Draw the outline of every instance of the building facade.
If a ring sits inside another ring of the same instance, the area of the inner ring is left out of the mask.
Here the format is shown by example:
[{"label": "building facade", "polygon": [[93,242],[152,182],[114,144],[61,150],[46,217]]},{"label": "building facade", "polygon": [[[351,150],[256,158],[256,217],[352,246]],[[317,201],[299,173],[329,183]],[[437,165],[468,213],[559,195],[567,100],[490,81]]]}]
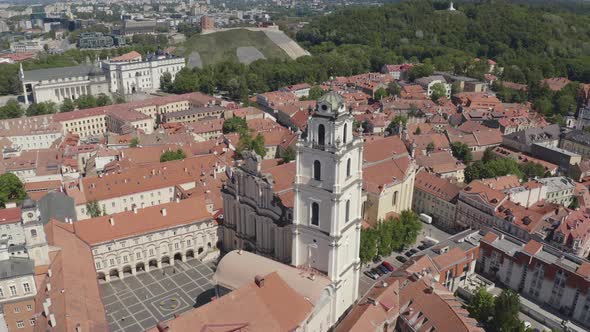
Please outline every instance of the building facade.
[{"label": "building facade", "polygon": [[257,155],[251,152],[245,152],[243,165],[232,169],[228,169],[228,180],[222,191],[224,206],[224,219],[222,224],[223,234],[223,249],[227,251],[242,249],[286,263],[291,263],[292,234],[293,208],[287,199],[283,201],[281,197],[292,192],[292,188],[286,188],[282,187],[283,179],[274,179],[273,174],[287,177],[289,179],[293,179],[294,164],[288,164],[277,166],[270,170],[262,170],[261,165],[262,159]]},{"label": "building facade", "polygon": [[328,276],[331,280],[332,308],[328,323],[331,327],[357,299],[361,265],[359,255],[361,219],[362,173],[362,138],[352,136],[354,117],[347,111],[343,98],[334,92],[330,92],[319,98],[316,112],[308,121],[308,136],[297,143],[297,167],[295,183],[294,221],[293,238],[292,265],[310,268]]},{"label": "building facade", "polygon": [[412,205],[412,210],[418,213],[423,213],[432,217],[433,224],[441,228],[451,230],[455,228],[456,208],[457,200],[460,190],[458,186],[445,179],[424,171],[420,171],[416,176]]}]

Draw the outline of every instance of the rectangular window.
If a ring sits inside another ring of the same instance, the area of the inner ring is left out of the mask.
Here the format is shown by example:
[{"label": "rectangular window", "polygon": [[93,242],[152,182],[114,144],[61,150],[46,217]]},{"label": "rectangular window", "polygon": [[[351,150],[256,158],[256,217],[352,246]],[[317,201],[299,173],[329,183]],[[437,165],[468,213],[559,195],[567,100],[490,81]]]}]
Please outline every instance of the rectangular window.
[{"label": "rectangular window", "polygon": [[20,307],[14,307],[14,313],[20,313]]},{"label": "rectangular window", "polygon": [[31,289],[29,283],[23,283],[23,289],[25,293],[30,293],[31,291]]},{"label": "rectangular window", "polygon": [[114,259],[110,259],[110,266],[114,266],[115,264],[115,263]]},{"label": "rectangular window", "polygon": [[17,328],[24,328],[25,326],[25,325],[24,321],[20,320],[19,322],[18,320],[16,324]]},{"label": "rectangular window", "polygon": [[36,319],[32,318],[29,320],[30,326],[35,326],[35,320]]},{"label": "rectangular window", "polygon": [[138,252],[137,251],[136,256],[137,259],[141,259],[141,254],[142,253]]},{"label": "rectangular window", "polygon": [[18,295],[17,294],[16,287],[13,285],[9,287],[11,295],[14,296]]},{"label": "rectangular window", "polygon": [[31,306],[30,304],[26,306],[27,310],[28,311],[32,311],[32,304]]}]

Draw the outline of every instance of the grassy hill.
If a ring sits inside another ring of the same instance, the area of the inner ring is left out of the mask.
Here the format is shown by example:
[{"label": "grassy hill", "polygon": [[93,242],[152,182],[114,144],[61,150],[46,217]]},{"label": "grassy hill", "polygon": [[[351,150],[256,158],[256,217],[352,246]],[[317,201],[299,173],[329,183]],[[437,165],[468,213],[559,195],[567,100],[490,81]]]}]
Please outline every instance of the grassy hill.
[{"label": "grassy hill", "polygon": [[202,35],[196,35],[187,40],[179,49],[177,53],[189,59],[194,51],[198,52],[203,66],[214,64],[226,60],[232,60],[237,62],[239,60],[236,54],[237,47],[254,47],[264,55],[267,59],[276,58],[287,59],[288,55],[261,31],[251,31],[243,29],[223,31]]}]

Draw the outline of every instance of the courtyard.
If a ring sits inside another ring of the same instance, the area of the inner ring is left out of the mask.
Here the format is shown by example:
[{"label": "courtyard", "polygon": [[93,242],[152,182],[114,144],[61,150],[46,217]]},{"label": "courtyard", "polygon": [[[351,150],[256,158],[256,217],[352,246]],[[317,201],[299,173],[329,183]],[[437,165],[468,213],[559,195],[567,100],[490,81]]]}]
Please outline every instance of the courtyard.
[{"label": "courtyard", "polygon": [[214,286],[210,281],[213,273],[212,269],[197,259],[193,259],[185,262],[175,260],[174,265],[146,272],[142,272],[135,275],[126,275],[123,280],[115,279],[108,283],[100,283],[100,287],[102,300],[105,308],[110,330],[114,332],[121,331],[143,331],[154,326],[159,322],[173,318],[175,314],[179,314],[209,302],[215,295]]}]

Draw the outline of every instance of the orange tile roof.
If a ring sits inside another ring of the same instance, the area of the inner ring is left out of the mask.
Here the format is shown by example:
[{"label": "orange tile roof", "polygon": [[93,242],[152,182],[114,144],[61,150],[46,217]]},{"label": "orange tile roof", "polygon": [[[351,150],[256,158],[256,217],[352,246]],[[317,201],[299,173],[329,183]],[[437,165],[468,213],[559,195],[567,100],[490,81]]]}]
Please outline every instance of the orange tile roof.
[{"label": "orange tile roof", "polygon": [[366,168],[367,164],[383,161],[394,157],[401,154],[407,154],[407,150],[406,147],[402,141],[398,136],[391,136],[384,138],[376,136],[369,136],[365,141],[363,151],[363,159]]},{"label": "orange tile roof", "polygon": [[[122,196],[154,189],[177,185],[185,183],[196,182],[209,176],[211,172],[215,169],[216,165],[220,167],[224,164],[221,159],[214,155],[203,155],[169,162],[148,164],[126,169],[116,173],[109,173],[102,176],[96,176],[83,178],[81,190],[85,199],[84,202],[96,200],[97,201],[110,198]],[[66,191],[71,188],[66,187]]]},{"label": "orange tile roof", "polygon": [[10,208],[0,209],[0,224],[7,224],[11,223],[20,222],[22,219],[22,212],[21,208],[17,207],[13,207],[15,208]]},{"label": "orange tile roof", "polygon": [[[52,272],[51,277],[46,276],[39,288],[36,298],[35,312],[43,312],[43,303],[46,297],[51,298],[50,313],[54,315],[57,323],[54,329],[50,327],[48,319],[45,315],[38,315],[34,328],[36,332],[55,331],[75,331],[78,325],[82,331],[105,331],[109,329],[103,304],[101,300],[92,253],[88,245],[78,238],[73,232],[72,224],[65,224],[55,220],[51,220],[45,226],[45,231],[49,245],[58,247],[57,251],[50,252],[50,268]],[[50,282],[51,286],[51,291],[44,291]]]},{"label": "orange tile roof", "polygon": [[505,175],[507,176],[494,177],[496,178],[481,179],[480,182],[488,186],[493,189],[498,190],[503,190],[517,187],[521,186],[520,179],[515,175]]},{"label": "orange tile roof", "polygon": [[[265,331],[294,331],[304,322],[313,310],[313,305],[305,298],[288,285],[277,273],[273,272],[265,276],[262,286],[258,286],[253,280],[247,284],[205,305],[182,314],[176,318],[160,324],[167,326],[171,332],[182,331],[227,331],[232,330]],[[147,330],[153,332],[159,332],[158,327]]]},{"label": "orange tile roof", "polygon": [[452,156],[451,152],[447,151],[438,151],[432,153],[428,155],[416,155],[416,163],[421,166],[426,168],[437,174],[443,174],[451,172],[455,172],[467,168],[464,164]]},{"label": "orange tile roof", "polygon": [[412,162],[409,156],[403,156],[396,159],[385,161],[371,166],[363,167],[363,188],[369,192],[379,194],[385,187],[403,181],[409,169],[412,165]]},{"label": "orange tile roof", "polygon": [[456,198],[460,192],[461,188],[445,179],[439,177],[431,173],[425,171],[421,171],[416,174],[414,186],[415,188],[431,194],[444,200],[449,202]]},{"label": "orange tile roof", "polygon": [[120,56],[116,57],[110,59],[111,62],[122,62],[127,61],[134,60],[138,58],[141,59],[141,54],[136,51],[132,51],[132,52],[127,53]]},{"label": "orange tile roof", "polygon": [[[76,222],[73,225],[75,233],[78,237],[91,246],[110,241],[127,238],[156,231],[164,230],[169,228],[192,224],[196,222],[205,222],[211,220],[212,216],[206,209],[205,200],[204,196],[197,196],[192,198],[164,204],[143,208],[137,209],[137,212],[129,211],[98,217]],[[110,222],[110,219],[114,221],[113,226]],[[162,211],[166,211],[164,216]]]}]

